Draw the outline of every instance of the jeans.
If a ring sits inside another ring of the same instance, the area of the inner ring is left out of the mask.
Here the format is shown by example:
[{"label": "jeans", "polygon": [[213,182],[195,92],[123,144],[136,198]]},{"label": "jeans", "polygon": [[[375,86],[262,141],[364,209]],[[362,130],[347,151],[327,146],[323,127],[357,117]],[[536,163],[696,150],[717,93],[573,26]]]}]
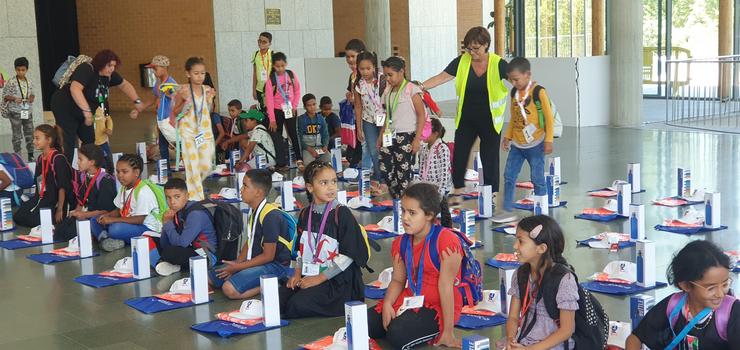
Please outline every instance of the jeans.
[{"label": "jeans", "polygon": [[363,133],[366,141],[363,143],[362,166],[363,169],[373,169],[371,180],[380,181],[381,177],[379,158],[379,152],[376,146],[380,131],[380,127],[378,127],[374,124],[363,120]]},{"label": "jeans", "polygon": [[287,278],[290,268],[282,265],[278,262],[274,261],[269,263],[244,269],[230,276],[228,279],[224,280],[218,277],[217,276],[216,270],[222,268],[223,265],[216,266],[215,268],[209,270],[209,278],[213,285],[220,289],[227,280],[240,294],[252,289],[260,286],[260,276],[265,275],[274,275],[280,280]]},{"label": "jeans", "polygon": [[116,175],[113,171],[114,167],[112,163],[112,152],[108,141],[107,143],[104,143],[99,146],[103,152],[105,161],[105,163],[103,167],[108,173]]},{"label": "jeans", "polygon": [[505,186],[504,193],[504,211],[513,211],[515,188],[517,177],[525,160],[530,164],[531,181],[534,185],[534,191],[536,196],[542,196],[547,194],[545,171],[545,165],[544,142],[542,142],[538,145],[529,149],[521,149],[511,144],[504,173],[504,182]]},{"label": "jeans", "polygon": [[[149,230],[144,224],[134,224],[122,223],[114,223],[107,226],[108,238],[118,239],[130,243],[131,238],[141,236],[144,232]],[[91,233],[95,236],[98,241],[100,241],[100,235],[106,227],[97,222],[97,217],[95,217],[90,219]]]}]

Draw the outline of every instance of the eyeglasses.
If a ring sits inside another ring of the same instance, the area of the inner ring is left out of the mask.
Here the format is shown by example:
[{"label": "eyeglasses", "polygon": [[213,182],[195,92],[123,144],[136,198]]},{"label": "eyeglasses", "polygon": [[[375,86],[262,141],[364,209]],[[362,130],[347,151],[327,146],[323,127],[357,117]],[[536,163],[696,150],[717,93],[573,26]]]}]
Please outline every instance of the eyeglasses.
[{"label": "eyeglasses", "polygon": [[481,45],[475,47],[471,46],[466,47],[465,50],[469,52],[475,51],[479,51],[479,50],[484,47]]},{"label": "eyeglasses", "polygon": [[267,44],[270,42],[267,40],[259,40],[258,38],[257,43],[260,44]]},{"label": "eyeglasses", "polygon": [[702,288],[706,292],[712,294],[716,294],[717,291],[721,290],[725,295],[729,292],[733,283],[733,278],[728,278],[727,280],[721,283],[708,286],[704,286],[697,283],[691,280],[690,283],[698,287]]}]

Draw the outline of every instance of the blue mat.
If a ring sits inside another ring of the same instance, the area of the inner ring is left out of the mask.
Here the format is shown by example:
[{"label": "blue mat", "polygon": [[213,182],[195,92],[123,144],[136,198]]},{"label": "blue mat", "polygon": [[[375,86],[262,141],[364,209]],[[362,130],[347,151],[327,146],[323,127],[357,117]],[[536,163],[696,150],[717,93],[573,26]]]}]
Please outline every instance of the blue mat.
[{"label": "blue mat", "polygon": [[[587,193],[602,191],[612,191],[611,189],[604,187],[606,188],[603,188],[592,190],[587,191]],[[643,189],[638,192],[633,192],[636,193],[642,193],[647,192],[645,191],[647,190]],[[613,197],[616,197],[616,195],[612,196],[609,198]],[[563,183],[560,184],[563,185]],[[614,192],[616,192],[615,190]]]},{"label": "blue mat", "polygon": [[262,323],[252,326],[248,326],[221,320],[213,320],[198,324],[190,326],[193,330],[206,333],[215,334],[223,338],[227,338],[236,335],[242,335],[251,334],[277,328],[286,327],[290,322],[286,320],[281,320],[280,326],[266,327]]},{"label": "blue mat", "polygon": [[[28,259],[35,261],[42,264],[51,264],[68,261],[81,260],[80,256],[67,256],[57,255],[50,253],[41,253],[39,254],[32,254],[27,256]],[[95,257],[101,254],[98,252],[93,252],[93,254],[90,258]]]},{"label": "blue mat", "polygon": [[522,265],[518,262],[511,262],[495,260],[494,258],[490,258],[486,260],[485,264],[492,267],[497,268],[511,269],[515,269]]},{"label": "blue mat", "polygon": [[354,210],[372,212],[383,212],[392,210],[392,206],[373,205],[371,208],[361,207]]},{"label": "blue mat", "polygon": [[505,316],[498,314],[492,316],[472,315],[466,314],[462,314],[455,326],[459,328],[468,329],[478,329],[492,327],[504,324],[506,323],[507,319]]},{"label": "blue mat", "polygon": [[50,243],[45,244],[40,241],[36,242],[32,242],[19,239],[12,239],[5,241],[0,241],[0,247],[9,250],[13,250],[27,248],[40,246],[57,243],[61,243],[63,241],[57,241]]},{"label": "blue mat", "polygon": [[[141,297],[128,299],[123,303],[141,312],[147,314],[151,314],[166,311],[195,306],[194,302],[177,303],[151,296],[149,297]],[[210,303],[213,300],[209,300]]]},{"label": "blue mat", "polygon": [[[623,249],[631,247],[634,247],[637,243],[633,241],[620,241],[618,245],[618,249]],[[598,241],[598,240],[593,238],[589,238],[589,239],[577,241],[578,246],[583,246],[590,247],[588,243]]]},{"label": "blue mat", "polygon": [[601,222],[609,222],[618,219],[624,219],[627,217],[621,217],[617,214],[607,215],[601,215],[583,214],[574,215],[576,219],[580,219]]},{"label": "blue mat", "polygon": [[139,281],[139,279],[133,278],[122,278],[109,276],[105,276],[98,274],[94,274],[90,275],[85,275],[79,276],[74,279],[75,282],[88,286],[96,288],[100,288],[123,284]]},{"label": "blue mat", "polygon": [[366,285],[365,288],[365,298],[370,299],[376,300],[380,300],[384,298],[387,289],[381,289]]},{"label": "blue mat", "polygon": [[390,238],[398,237],[399,235],[396,234],[391,232],[381,231],[367,231],[367,235],[369,239],[376,240],[380,240]]},{"label": "blue mat", "polygon": [[736,265],[731,271],[732,272],[736,273],[740,273],[740,263]]},{"label": "blue mat", "polygon": [[656,282],[656,285],[652,287],[641,287],[634,283],[629,285],[623,284],[590,281],[581,283],[581,286],[585,289],[597,293],[613,295],[622,295],[620,296],[637,294],[652,290],[666,287],[667,284],[663,282]]},{"label": "blue mat", "polygon": [[[514,208],[521,210],[532,211],[534,207],[533,204],[524,204],[514,203]],[[559,205],[557,206],[551,206],[548,208],[555,208],[564,207],[567,205],[567,201],[561,201]]]},{"label": "blue mat", "polygon": [[509,234],[504,230],[510,226],[500,226],[492,229],[495,232],[503,233],[509,235],[513,235],[516,233],[512,234]]},{"label": "blue mat", "polygon": [[689,235],[701,233],[710,232],[728,229],[728,226],[722,226],[718,228],[697,227],[695,228],[680,227],[676,227],[660,225],[656,225],[654,228],[655,230],[668,232],[680,234]]}]

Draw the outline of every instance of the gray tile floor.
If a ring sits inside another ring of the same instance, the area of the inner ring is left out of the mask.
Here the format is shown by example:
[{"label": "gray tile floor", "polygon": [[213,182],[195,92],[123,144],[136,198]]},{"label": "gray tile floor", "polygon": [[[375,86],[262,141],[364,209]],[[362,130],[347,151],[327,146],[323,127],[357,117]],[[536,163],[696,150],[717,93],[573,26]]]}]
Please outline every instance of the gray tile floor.
[{"label": "gray tile floor", "polygon": [[[585,207],[600,206],[601,200],[586,196],[585,191],[609,185],[613,179],[626,178],[626,162],[642,162],[642,185],[647,191],[634,197],[634,201],[646,203],[648,238],[658,241],[657,271],[661,280],[665,280],[664,272],[673,253],[692,239],[709,239],[727,249],[738,249],[740,242],[736,229],[739,225],[740,175],[740,138],[736,136],[667,130],[625,129],[595,127],[578,130],[567,129],[563,138],[556,141],[555,153],[562,158],[563,179],[569,183],[562,187],[562,198],[568,201],[568,207],[554,210],[552,214],[563,226],[567,238],[566,257],[575,267],[581,280],[586,278],[612,260],[634,258],[634,248],[615,252],[576,247],[575,241],[608,230],[620,230],[622,223],[596,223],[573,219],[573,215]],[[172,282],[182,276],[158,277],[136,283],[99,289],[83,286],[72,281],[75,276],[107,270],[129,251],[122,250],[79,262],[69,262],[46,266],[24,258],[29,254],[41,252],[41,247],[14,251],[0,249],[0,349],[69,349],[92,348],[117,349],[204,349],[215,348],[266,349],[294,349],[299,345],[330,334],[343,325],[343,318],[295,320],[286,328],[254,335],[222,339],[197,333],[189,329],[190,325],[212,319],[215,313],[239,308],[239,302],[227,300],[218,292],[210,304],[151,315],[144,315],[124,305],[126,299],[167,290]],[[666,217],[678,214],[679,210],[648,205],[651,199],[673,194],[675,169],[678,165],[692,168],[694,185],[722,192],[722,217],[729,230],[691,237],[654,231],[651,227]],[[118,118],[112,144],[114,150],[134,151],[134,142],[155,140],[151,115],[132,122],[123,116]],[[478,239],[485,243],[485,247],[474,252],[481,262],[499,252],[512,252],[513,237],[492,232],[490,221],[478,222]],[[628,299],[598,295],[613,320],[629,321]],[[382,240],[382,253],[375,254],[370,264],[378,271],[389,265],[390,240]],[[487,288],[496,288],[497,270],[486,267],[484,271]],[[362,213],[357,215],[359,222],[369,223],[379,220],[380,215]],[[492,338],[501,337],[501,327],[476,332]],[[226,179],[207,183],[212,190],[228,183]],[[653,292],[659,299],[669,294],[670,288]],[[9,150],[9,138],[0,141],[0,150]],[[463,206],[474,207],[475,201],[466,201]],[[364,277],[369,282],[378,276],[369,274]],[[457,330],[458,337],[471,333]],[[529,177],[526,166],[521,179]]]}]

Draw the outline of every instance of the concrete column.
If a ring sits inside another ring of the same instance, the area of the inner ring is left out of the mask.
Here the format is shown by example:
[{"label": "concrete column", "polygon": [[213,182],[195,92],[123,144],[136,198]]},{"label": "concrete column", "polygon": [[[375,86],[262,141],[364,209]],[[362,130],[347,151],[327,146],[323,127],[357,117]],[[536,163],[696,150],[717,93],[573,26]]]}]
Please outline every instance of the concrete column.
[{"label": "concrete column", "polygon": [[495,53],[503,58],[505,54],[506,40],[506,29],[505,20],[506,12],[505,8],[506,2],[505,0],[494,0],[494,43]]},{"label": "concrete column", "polygon": [[592,24],[592,56],[599,56],[604,55],[605,49],[605,20],[605,7],[604,0],[592,0],[592,12],[591,16]]},{"label": "concrete column", "polygon": [[364,0],[365,30],[365,42],[369,50],[374,51],[378,54],[378,57],[383,59],[391,56],[391,42],[390,9],[389,0]]},{"label": "concrete column", "polygon": [[642,46],[643,32],[642,28],[643,10],[642,1],[608,1],[608,12],[610,24],[610,72],[612,97],[611,106],[610,124],[614,126],[632,126],[639,125],[642,121]]},{"label": "concrete column", "polygon": [[[719,39],[718,46],[718,56],[727,56],[733,54],[733,0],[719,0],[719,14],[718,35]],[[732,78],[732,63],[725,63],[720,66],[719,80],[720,92],[720,97],[724,99],[729,97]]]}]

